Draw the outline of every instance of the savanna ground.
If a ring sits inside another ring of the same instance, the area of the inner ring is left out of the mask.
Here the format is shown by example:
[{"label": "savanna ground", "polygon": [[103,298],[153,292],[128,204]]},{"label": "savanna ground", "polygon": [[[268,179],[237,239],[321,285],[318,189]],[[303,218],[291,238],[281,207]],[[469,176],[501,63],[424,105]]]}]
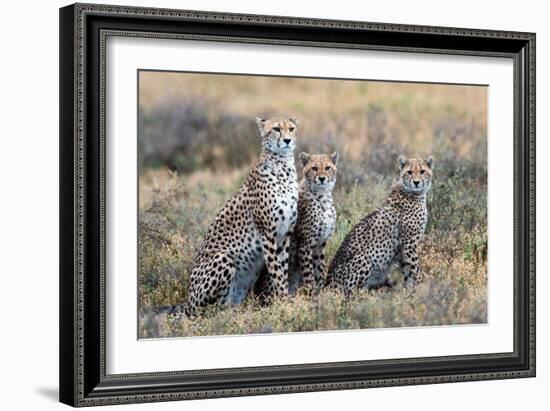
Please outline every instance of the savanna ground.
[{"label": "savanna ground", "polygon": [[[147,72],[140,72],[140,108],[139,141],[140,163],[139,186],[139,338],[236,334],[483,323],[487,322],[487,100],[485,87],[381,82],[368,82]],[[257,116],[296,115],[300,120],[297,154],[301,151],[319,153],[340,152],[337,184],[333,193],[338,216],[336,231],[326,249],[329,263],[348,231],[366,214],[381,205],[397,172],[397,156],[435,155],[434,184],[428,198],[430,216],[420,255],[425,280],[413,290],[397,287],[357,292],[349,300],[335,291],[324,290],[316,297],[299,296],[264,306],[251,298],[237,308],[207,308],[195,320],[156,312],[158,307],[184,303],[187,296],[188,278],[193,258],[210,223],[218,211],[243,182],[260,149],[260,138],[253,119]]]}]

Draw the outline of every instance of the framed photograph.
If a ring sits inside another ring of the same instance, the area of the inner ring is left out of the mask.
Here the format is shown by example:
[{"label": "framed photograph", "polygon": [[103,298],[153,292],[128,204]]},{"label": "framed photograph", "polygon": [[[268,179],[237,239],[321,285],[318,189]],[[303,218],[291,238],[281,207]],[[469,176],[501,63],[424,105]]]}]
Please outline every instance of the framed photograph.
[{"label": "framed photograph", "polygon": [[61,216],[60,297],[60,400],[66,404],[80,406],[454,382],[535,376],[535,33],[529,33],[82,4],[60,9],[60,212]]}]

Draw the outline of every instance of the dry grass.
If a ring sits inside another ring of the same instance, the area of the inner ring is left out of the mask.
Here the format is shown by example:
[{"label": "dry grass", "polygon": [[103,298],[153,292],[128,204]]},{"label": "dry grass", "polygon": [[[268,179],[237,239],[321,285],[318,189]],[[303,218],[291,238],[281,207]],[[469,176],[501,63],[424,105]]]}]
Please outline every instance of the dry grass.
[{"label": "dry grass", "polygon": [[[476,87],[370,82],[347,82],[274,78],[154,73],[144,72],[140,79],[140,148],[143,152],[140,175],[139,292],[141,337],[210,335],[432,325],[486,323],[487,263],[486,87]],[[195,320],[152,313],[155,307],[182,303],[186,298],[190,264],[212,218],[242,182],[259,149],[259,141],[253,119],[258,114],[297,114],[301,119],[298,149],[316,152],[341,151],[341,161],[334,198],[338,216],[336,232],[326,248],[329,261],[353,225],[382,202],[396,173],[395,159],[398,154],[423,155],[433,153],[436,159],[434,188],[429,196],[430,218],[420,257],[426,280],[413,291],[397,288],[357,292],[349,301],[333,291],[325,290],[316,298],[301,296],[264,307],[252,299],[233,309],[209,308]]]},{"label": "dry grass", "polygon": [[[453,185],[457,181],[440,184],[441,194],[432,193],[429,203],[439,202],[443,207],[433,207],[429,230],[421,249],[421,260],[426,279],[413,292],[403,289],[398,285],[393,289],[358,292],[350,301],[334,291],[324,290],[317,299],[301,296],[265,307],[251,298],[243,306],[233,309],[210,308],[193,320],[182,318],[177,319],[164,314],[154,314],[152,308],[180,303],[186,299],[189,267],[211,218],[241,182],[245,172],[235,174],[231,184],[228,177],[218,183],[216,175],[207,176],[205,172],[188,177],[158,170],[148,172],[142,177],[141,186],[150,201],[145,201],[141,208],[140,251],[140,334],[143,338],[171,336],[215,335],[272,332],[327,330],[352,328],[466,324],[487,322],[486,291],[487,280],[485,198],[476,196],[474,186],[451,190],[445,185]],[[346,234],[360,218],[382,200],[391,182],[387,179],[338,190],[335,194],[338,217],[336,232],[327,247],[327,258],[331,259]],[[448,229],[450,218],[460,221],[458,227]]]}]

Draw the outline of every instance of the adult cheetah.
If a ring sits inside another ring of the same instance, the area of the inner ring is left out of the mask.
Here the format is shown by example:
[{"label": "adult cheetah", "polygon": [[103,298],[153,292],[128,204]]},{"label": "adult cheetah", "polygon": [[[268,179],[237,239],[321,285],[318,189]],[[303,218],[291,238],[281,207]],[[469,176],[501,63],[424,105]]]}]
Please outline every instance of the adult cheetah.
[{"label": "adult cheetah", "polygon": [[410,286],[421,280],[422,276],[417,249],[425,230],[428,217],[426,202],[426,196],[432,185],[432,176],[433,156],[424,159],[414,158],[408,159],[400,155],[398,161],[400,172],[399,180],[392,188],[388,197],[381,207],[364,217],[349,233],[339,248],[330,266],[328,282],[335,285],[349,295],[355,289],[368,289],[391,284],[388,275],[393,264],[400,264],[405,286]]},{"label": "adult cheetah", "polygon": [[297,208],[298,186],[293,154],[297,128],[297,118],[256,118],[262,139],[262,151],[258,161],[249,174],[242,186],[223,208],[210,226],[192,266],[190,277],[189,295],[186,310],[191,314],[199,307],[211,304],[230,305],[238,305],[243,301],[256,282],[260,271],[264,265],[267,269],[267,290],[271,295],[284,296],[288,294],[288,258],[290,235],[297,218]]},{"label": "adult cheetah", "polygon": [[337,151],[329,155],[323,154],[310,154],[305,152],[300,154],[300,160],[303,167],[303,178],[300,184],[298,202],[298,218],[295,229],[291,238],[291,252],[289,272],[289,292],[293,295],[302,283],[306,292],[318,291],[324,283],[326,272],[325,255],[324,250],[327,242],[334,232],[336,221],[336,213],[333,203],[332,193],[336,180],[338,157]]}]

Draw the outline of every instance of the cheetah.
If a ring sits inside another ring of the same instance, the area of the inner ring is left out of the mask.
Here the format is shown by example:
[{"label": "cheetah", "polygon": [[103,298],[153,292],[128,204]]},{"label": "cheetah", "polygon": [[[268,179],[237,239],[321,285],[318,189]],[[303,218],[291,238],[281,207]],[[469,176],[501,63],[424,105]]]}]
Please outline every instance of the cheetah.
[{"label": "cheetah", "polygon": [[336,221],[336,213],[333,203],[332,193],[336,180],[338,157],[337,151],[329,155],[323,154],[311,154],[303,152],[299,156],[303,169],[303,178],[300,184],[298,200],[298,216],[297,223],[291,238],[291,253],[289,271],[289,293],[294,294],[303,282],[305,292],[318,291],[324,283],[326,271],[325,256],[325,245],[334,232]]},{"label": "cheetah", "polygon": [[262,140],[262,150],[259,160],[250,172],[242,186],[220,211],[210,226],[194,260],[190,276],[189,295],[185,311],[192,316],[198,307],[214,304],[225,306],[239,305],[247,296],[257,280],[262,267],[267,268],[267,292],[276,296],[286,296],[288,292],[288,259],[290,234],[297,220],[297,207],[298,185],[293,152],[295,147],[298,122],[296,118],[256,118]]},{"label": "cheetah", "polygon": [[409,159],[399,155],[398,162],[400,172],[399,179],[392,187],[389,195],[383,205],[366,216],[353,228],[343,241],[330,265],[328,283],[334,285],[348,295],[355,289],[369,289],[387,285],[393,285],[388,275],[393,264],[400,265],[405,287],[411,287],[422,279],[417,249],[425,231],[428,215],[426,196],[432,185],[432,169],[434,160],[432,155],[426,159],[414,158]]}]

